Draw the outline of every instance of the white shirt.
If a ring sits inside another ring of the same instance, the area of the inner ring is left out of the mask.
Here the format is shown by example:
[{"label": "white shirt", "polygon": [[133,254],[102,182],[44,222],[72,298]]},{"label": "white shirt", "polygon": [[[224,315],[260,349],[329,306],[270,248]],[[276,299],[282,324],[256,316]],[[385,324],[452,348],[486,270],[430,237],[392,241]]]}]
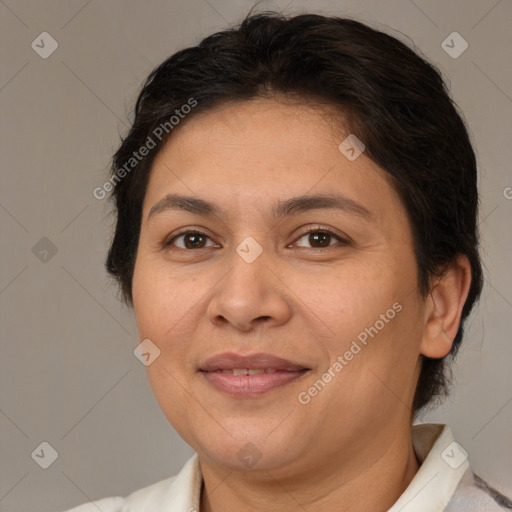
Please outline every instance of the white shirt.
[{"label": "white shirt", "polygon": [[[496,491],[471,471],[465,450],[455,442],[448,426],[437,424],[419,424],[412,427],[412,440],[414,449],[421,466],[405,491],[387,512],[501,512],[512,509],[512,501]],[[199,512],[202,477],[197,453],[185,463],[178,475],[158,482],[134,492],[125,498],[119,497],[106,498],[70,509],[66,512],[156,512]]]}]

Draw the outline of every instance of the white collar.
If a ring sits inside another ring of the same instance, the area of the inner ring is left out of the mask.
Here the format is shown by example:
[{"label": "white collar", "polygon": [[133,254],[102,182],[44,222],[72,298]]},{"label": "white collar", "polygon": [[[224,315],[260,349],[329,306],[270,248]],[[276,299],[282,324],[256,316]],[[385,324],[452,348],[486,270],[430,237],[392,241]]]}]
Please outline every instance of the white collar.
[{"label": "white collar", "polygon": [[420,424],[412,426],[412,440],[416,455],[422,465],[405,491],[387,512],[440,512],[445,510],[469,465],[467,454],[462,447],[455,442],[449,426],[438,424]]}]

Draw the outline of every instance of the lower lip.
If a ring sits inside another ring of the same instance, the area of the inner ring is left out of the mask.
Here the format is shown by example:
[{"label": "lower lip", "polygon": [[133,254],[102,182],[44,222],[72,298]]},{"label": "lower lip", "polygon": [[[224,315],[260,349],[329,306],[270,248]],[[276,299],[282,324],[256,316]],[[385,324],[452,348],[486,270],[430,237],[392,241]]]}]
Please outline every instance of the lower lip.
[{"label": "lower lip", "polygon": [[215,388],[220,391],[230,394],[231,396],[244,397],[263,394],[285,385],[296,380],[305,374],[308,370],[300,371],[277,371],[273,373],[254,375],[238,375],[226,374],[222,372],[201,372],[205,379]]}]

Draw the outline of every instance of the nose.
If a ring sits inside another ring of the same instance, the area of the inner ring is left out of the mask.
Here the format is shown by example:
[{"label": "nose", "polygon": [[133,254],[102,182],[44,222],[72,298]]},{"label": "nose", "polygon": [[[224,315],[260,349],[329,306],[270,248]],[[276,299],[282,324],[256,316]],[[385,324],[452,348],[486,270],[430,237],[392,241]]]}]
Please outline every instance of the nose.
[{"label": "nose", "polygon": [[215,288],[207,309],[207,314],[211,322],[218,327],[229,324],[237,330],[247,332],[263,324],[269,327],[283,324],[287,322],[291,315],[291,309],[289,303],[289,291],[281,278],[277,276],[276,268],[272,266],[271,259],[263,253],[251,262],[247,261],[234,250],[228,264],[230,268]]}]

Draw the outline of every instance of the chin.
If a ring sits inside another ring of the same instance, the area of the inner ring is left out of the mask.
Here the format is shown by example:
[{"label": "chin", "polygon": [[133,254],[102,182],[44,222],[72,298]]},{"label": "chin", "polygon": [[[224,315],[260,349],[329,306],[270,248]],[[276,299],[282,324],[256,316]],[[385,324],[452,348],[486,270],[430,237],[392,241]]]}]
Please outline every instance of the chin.
[{"label": "chin", "polygon": [[272,443],[267,443],[264,447],[260,444],[249,441],[233,442],[226,445],[220,446],[215,449],[209,446],[200,452],[198,452],[200,456],[204,456],[217,465],[232,471],[270,471],[278,469],[293,462],[295,458],[286,445],[277,446]]}]

